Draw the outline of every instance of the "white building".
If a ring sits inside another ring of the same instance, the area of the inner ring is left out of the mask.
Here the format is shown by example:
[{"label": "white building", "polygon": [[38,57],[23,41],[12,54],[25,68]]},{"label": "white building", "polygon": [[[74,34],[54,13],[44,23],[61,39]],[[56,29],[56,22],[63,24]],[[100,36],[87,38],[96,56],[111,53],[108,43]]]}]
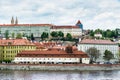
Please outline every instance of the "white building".
[{"label": "white building", "polygon": [[13,62],[18,63],[23,63],[38,64],[49,64],[47,63],[52,64],[74,64],[72,63],[76,64],[81,62],[82,63],[89,64],[89,60],[90,60],[87,54],[81,51],[73,51],[73,53],[69,53],[64,50],[63,50],[57,49],[59,50],[53,50],[41,51],[37,50],[33,51],[23,51],[19,53],[18,53]]},{"label": "white building", "polygon": [[109,40],[99,40],[89,39],[85,39],[83,40],[80,42],[79,42],[78,46],[78,50],[85,52],[89,49],[89,48],[94,47],[98,50],[99,50],[101,55],[99,59],[101,61],[105,60],[103,58],[103,57],[105,50],[107,50],[111,51],[114,55],[115,59],[116,57],[117,52],[118,54],[119,48],[118,44]]},{"label": "white building", "polygon": [[74,37],[78,37],[82,35],[82,29],[81,29],[77,26],[53,26],[50,31],[50,32],[57,31],[62,31],[64,34],[65,37],[67,33],[69,33]]},{"label": "white building", "polygon": [[95,37],[102,38],[102,34],[98,33],[97,33],[93,36]]}]

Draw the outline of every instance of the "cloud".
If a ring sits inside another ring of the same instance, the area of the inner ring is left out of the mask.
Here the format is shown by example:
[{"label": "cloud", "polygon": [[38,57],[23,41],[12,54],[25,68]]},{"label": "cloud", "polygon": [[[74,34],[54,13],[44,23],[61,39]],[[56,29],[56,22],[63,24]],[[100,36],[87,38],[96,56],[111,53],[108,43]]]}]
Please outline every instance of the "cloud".
[{"label": "cloud", "polygon": [[55,0],[5,0],[1,0],[0,5],[0,22],[1,24],[10,23],[10,20],[12,16],[16,17],[17,15],[20,24],[21,23],[51,23],[57,25],[75,25],[77,21],[77,20],[81,20],[81,21],[83,24],[85,29],[98,29],[96,28],[107,29],[105,28],[113,29],[118,28],[120,25],[120,1],[118,0],[81,0],[59,0],[61,1]]}]

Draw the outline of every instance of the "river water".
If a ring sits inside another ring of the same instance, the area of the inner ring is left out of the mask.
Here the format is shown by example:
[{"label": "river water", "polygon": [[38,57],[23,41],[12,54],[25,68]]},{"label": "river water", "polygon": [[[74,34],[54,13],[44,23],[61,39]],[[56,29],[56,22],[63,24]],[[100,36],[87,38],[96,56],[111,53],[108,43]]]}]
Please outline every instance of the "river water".
[{"label": "river water", "polygon": [[120,71],[0,71],[0,80],[120,80]]}]

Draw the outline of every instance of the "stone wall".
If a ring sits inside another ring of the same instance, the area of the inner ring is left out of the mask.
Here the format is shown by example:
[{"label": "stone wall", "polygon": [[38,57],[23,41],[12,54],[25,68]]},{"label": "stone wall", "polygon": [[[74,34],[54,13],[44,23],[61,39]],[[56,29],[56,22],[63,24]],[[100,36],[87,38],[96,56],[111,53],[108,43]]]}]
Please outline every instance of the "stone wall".
[{"label": "stone wall", "polygon": [[93,65],[95,64],[89,65],[6,65],[0,64],[0,70],[62,70],[60,71],[69,70],[81,71],[86,70],[120,70],[120,65]]}]

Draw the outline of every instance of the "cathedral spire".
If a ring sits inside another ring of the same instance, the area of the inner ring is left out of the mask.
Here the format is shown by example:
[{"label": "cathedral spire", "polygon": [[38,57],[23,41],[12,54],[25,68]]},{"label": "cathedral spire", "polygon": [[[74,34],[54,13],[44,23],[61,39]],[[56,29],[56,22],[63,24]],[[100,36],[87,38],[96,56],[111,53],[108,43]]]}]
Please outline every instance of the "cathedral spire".
[{"label": "cathedral spire", "polygon": [[15,24],[18,24],[18,20],[16,16],[16,19]]},{"label": "cathedral spire", "polygon": [[14,24],[14,19],[12,15],[11,24]]}]

